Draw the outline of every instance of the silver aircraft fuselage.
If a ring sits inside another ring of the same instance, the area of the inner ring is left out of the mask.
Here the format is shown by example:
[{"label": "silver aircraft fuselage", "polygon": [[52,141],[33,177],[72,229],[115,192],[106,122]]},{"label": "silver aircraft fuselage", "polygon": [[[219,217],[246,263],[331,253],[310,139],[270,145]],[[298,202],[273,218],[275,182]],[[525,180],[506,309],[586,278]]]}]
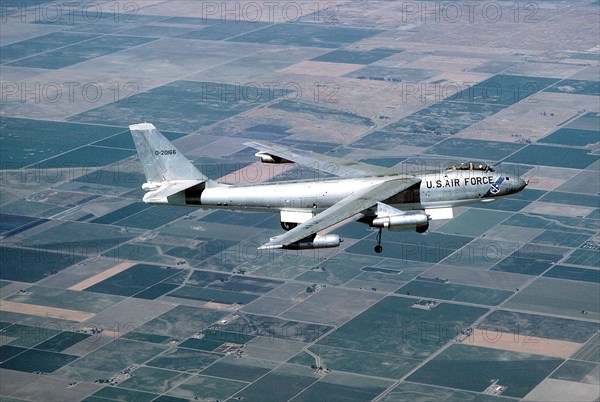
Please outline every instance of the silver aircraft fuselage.
[{"label": "silver aircraft fuselage", "polygon": [[337,235],[322,232],[361,213],[358,221],[379,229],[374,250],[377,254],[382,252],[381,240],[383,227],[391,231],[414,230],[420,234],[428,230],[430,220],[452,219],[454,207],[480,202],[486,202],[521,191],[528,184],[519,177],[500,172],[483,162],[464,162],[439,171],[424,171],[417,174],[401,174],[387,168],[291,149],[281,145],[260,141],[250,142],[243,144],[260,151],[255,154],[264,163],[292,163],[337,176],[333,178],[276,182],[247,185],[229,185],[212,180],[197,168],[150,123],[140,123],[129,126],[147,182],[141,186],[146,192],[143,199],[148,204],[181,205],[209,208],[276,212],[280,214],[281,227],[287,232],[273,237],[258,249],[304,249],[338,247],[343,240]]},{"label": "silver aircraft fuselage", "polygon": [[[195,195],[187,192],[174,199],[170,197],[168,203],[172,205],[185,205],[209,208],[261,211],[298,210],[320,212],[332,206],[359,189],[397,178],[402,176],[387,175],[355,178],[328,178],[316,180],[303,180],[245,185],[232,185],[204,188]],[[526,182],[520,178],[501,172],[488,172],[473,170],[444,171],[430,172],[415,175],[421,182],[382,202],[401,210],[413,210],[455,207],[480,202],[490,202],[500,196],[505,196],[519,192],[526,186]],[[504,178],[495,194],[490,194],[488,190],[500,177]]]}]

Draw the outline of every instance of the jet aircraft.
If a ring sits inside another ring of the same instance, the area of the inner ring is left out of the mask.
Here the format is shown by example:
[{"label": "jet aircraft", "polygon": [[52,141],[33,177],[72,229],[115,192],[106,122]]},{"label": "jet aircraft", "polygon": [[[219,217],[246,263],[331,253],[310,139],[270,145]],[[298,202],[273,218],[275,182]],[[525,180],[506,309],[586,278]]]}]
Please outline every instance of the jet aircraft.
[{"label": "jet aircraft", "polygon": [[498,198],[521,192],[528,182],[517,176],[497,171],[493,167],[481,162],[469,162],[452,165],[445,169],[414,174],[402,174],[386,168],[288,148],[281,145],[260,141],[252,141],[244,144],[257,150],[256,156],[265,164],[294,163],[326,172],[335,176],[316,180],[296,180],[245,185],[230,185],[211,180],[198,169],[149,122],[129,126],[147,181],[142,187],[146,192],[142,200],[147,204],[188,206],[209,208],[274,212],[280,214],[281,227],[287,232],[272,238],[258,249],[304,249],[336,247],[343,241],[338,235],[317,233],[359,214],[358,221],[378,229],[374,252],[381,253],[382,230],[415,230],[421,234],[428,229],[430,220],[452,219],[454,207],[494,201]]}]

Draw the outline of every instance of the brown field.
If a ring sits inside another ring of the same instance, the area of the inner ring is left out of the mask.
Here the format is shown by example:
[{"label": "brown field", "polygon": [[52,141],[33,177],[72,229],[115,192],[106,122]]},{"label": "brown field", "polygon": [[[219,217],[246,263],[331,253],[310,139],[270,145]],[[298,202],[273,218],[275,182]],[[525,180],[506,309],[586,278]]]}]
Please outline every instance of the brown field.
[{"label": "brown field", "polygon": [[214,302],[206,302],[202,307],[219,310],[237,311],[240,307],[239,305],[233,305]]},{"label": "brown field", "polygon": [[566,182],[567,180],[566,178],[562,179],[563,178],[546,177],[537,175],[529,182],[528,188],[538,189],[542,189],[548,191],[552,190],[558,187]]},{"label": "brown field", "polygon": [[338,77],[359,69],[363,67],[363,65],[342,63],[325,62],[313,61],[304,61],[281,70],[282,72],[300,74],[334,77]]},{"label": "brown field", "polygon": [[516,338],[513,333],[505,333],[489,330],[475,329],[471,335],[462,340],[462,343],[472,345],[502,350],[506,350],[561,358],[567,358],[579,349],[582,344],[571,342],[544,338],[534,337],[530,337],[522,335]]},{"label": "brown field", "polygon": [[21,303],[3,300],[0,306],[0,311],[6,312],[10,312],[40,316],[82,322],[90,319],[96,314],[92,313],[66,309],[22,303]]},{"label": "brown field", "polygon": [[80,291],[92,286],[129,268],[137,264],[134,262],[125,262],[115,266],[76,284],[70,287],[69,286],[69,290],[75,290]]}]

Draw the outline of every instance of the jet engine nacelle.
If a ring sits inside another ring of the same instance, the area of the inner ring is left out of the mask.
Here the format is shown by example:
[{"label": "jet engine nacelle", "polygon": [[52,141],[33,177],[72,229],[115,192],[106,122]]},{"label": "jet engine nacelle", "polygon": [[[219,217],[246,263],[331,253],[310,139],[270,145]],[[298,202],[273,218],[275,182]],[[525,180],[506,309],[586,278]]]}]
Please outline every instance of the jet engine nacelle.
[{"label": "jet engine nacelle", "polygon": [[306,249],[327,248],[338,247],[343,240],[338,235],[332,234],[328,234],[326,235],[315,235],[312,239],[310,238],[304,239],[284,247],[284,248],[289,249],[301,250]]},{"label": "jet engine nacelle", "polygon": [[264,152],[258,152],[254,155],[258,157],[259,157],[262,163],[275,164],[288,163],[292,163],[292,161]]},{"label": "jet engine nacelle", "polygon": [[147,182],[142,185],[142,189],[147,192],[156,190],[157,189],[160,187],[160,183],[152,182]]},{"label": "jet engine nacelle", "polygon": [[402,215],[394,215],[375,218],[371,224],[371,226],[381,228],[388,228],[388,230],[395,231],[413,229],[428,225],[429,217],[426,213],[407,213]]}]

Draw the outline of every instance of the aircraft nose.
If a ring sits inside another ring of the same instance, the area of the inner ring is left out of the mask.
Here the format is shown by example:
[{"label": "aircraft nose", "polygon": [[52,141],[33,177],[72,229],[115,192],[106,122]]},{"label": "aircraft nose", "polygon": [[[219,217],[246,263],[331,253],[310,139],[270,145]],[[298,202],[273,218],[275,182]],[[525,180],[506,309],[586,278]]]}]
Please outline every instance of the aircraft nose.
[{"label": "aircraft nose", "polygon": [[523,179],[519,177],[517,181],[516,187],[517,191],[521,191],[522,190],[527,186],[528,182],[529,181],[523,180]]}]

